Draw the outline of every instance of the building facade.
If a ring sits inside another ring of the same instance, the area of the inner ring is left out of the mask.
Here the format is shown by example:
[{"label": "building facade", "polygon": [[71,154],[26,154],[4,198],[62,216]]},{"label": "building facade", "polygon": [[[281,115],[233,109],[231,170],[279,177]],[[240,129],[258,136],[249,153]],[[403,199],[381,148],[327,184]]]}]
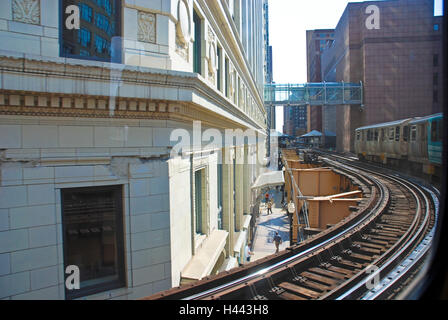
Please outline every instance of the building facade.
[{"label": "building facade", "polygon": [[[0,41],[9,45],[0,51],[1,86],[0,91],[0,299],[136,299],[236,267],[244,261],[243,247],[251,238],[252,212],[256,197],[250,187],[266,165],[264,144],[267,122],[263,101],[264,67],[263,0],[163,0],[6,0],[0,2]],[[219,138],[249,130],[260,139],[235,142]],[[80,276],[80,288],[76,289],[76,269]],[[185,143],[179,151],[180,140]]]},{"label": "building facade", "polygon": [[[307,82],[322,82],[321,55],[326,48],[331,46],[334,39],[334,29],[320,29],[318,30],[307,30],[306,34],[307,48]],[[323,133],[322,116],[322,110],[323,106],[308,106],[307,112],[308,118],[308,124],[307,131],[316,130]]]},{"label": "building facade", "polygon": [[[337,147],[338,151],[354,151],[354,130],[361,126],[436,113],[442,111],[442,72],[443,68],[442,49],[442,17],[434,17],[434,0],[398,0],[396,1],[371,1],[348,4],[335,30],[335,38],[332,46],[324,51],[322,57],[322,72],[324,81],[362,82],[364,86],[364,107],[342,106],[332,107],[336,121]],[[324,122],[334,118],[324,110]]]},{"label": "building facade", "polygon": [[284,124],[283,133],[295,137],[300,136],[307,133],[308,124],[308,119],[307,112],[308,106],[284,106]]}]

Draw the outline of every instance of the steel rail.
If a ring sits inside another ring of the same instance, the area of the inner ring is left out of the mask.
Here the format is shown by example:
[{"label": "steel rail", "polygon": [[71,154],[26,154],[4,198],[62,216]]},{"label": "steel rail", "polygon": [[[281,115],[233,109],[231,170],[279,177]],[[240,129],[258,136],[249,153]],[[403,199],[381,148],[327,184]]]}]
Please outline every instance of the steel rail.
[{"label": "steel rail", "polygon": [[260,277],[265,274],[270,273],[290,264],[290,263],[316,251],[323,248],[339,239],[341,240],[345,239],[347,234],[354,231],[358,232],[359,227],[377,213],[378,209],[383,203],[384,206],[384,200],[388,195],[388,190],[377,181],[371,179],[373,177],[368,177],[376,186],[380,192],[378,201],[372,209],[368,213],[364,214],[362,218],[347,229],[345,229],[332,237],[310,248],[297,254],[254,273],[232,281],[228,283],[219,286],[184,298],[181,300],[193,300],[200,299],[218,294],[220,292],[224,291]]},{"label": "steel rail", "polygon": [[400,270],[395,270],[396,268],[385,276],[389,281],[386,283],[382,282],[376,287],[372,289],[363,296],[362,299],[367,300],[371,300],[382,299],[388,291],[396,287],[403,281],[403,277],[414,272],[416,266],[421,265],[427,257],[432,244],[432,239],[436,231],[438,214],[439,213],[438,200],[434,192],[422,186],[419,186],[428,192],[431,196],[435,205],[434,209],[435,211],[435,222],[428,234],[420,243],[414,251],[410,254],[411,258],[407,258],[404,263],[399,265],[404,268]]},{"label": "steel rail", "polygon": [[[380,268],[371,275],[362,279],[359,283],[344,293],[337,297],[334,297],[335,293],[341,291],[340,288],[336,289],[325,297],[328,298],[334,298],[337,300],[348,299],[352,299],[359,296],[366,282],[378,275],[380,275],[380,279],[383,280],[389,273],[392,269],[405,259],[416,246],[423,241],[422,239],[427,232],[428,225],[430,220],[431,207],[427,196],[422,190],[423,186],[411,182],[400,177],[382,174],[375,171],[352,165],[354,167],[371,173],[377,175],[385,177],[387,179],[395,180],[411,192],[416,200],[417,207],[416,210],[418,214],[415,215],[412,225],[405,234],[401,237],[399,241],[377,260],[375,264],[381,263],[381,260],[384,260]],[[423,221],[419,223],[421,212],[420,198],[424,200],[426,210],[424,214]],[[401,249],[388,259],[384,259],[388,253],[392,252],[402,245]],[[396,281],[392,281],[389,285],[384,287],[383,293],[384,292],[398,281],[396,278]],[[414,260],[414,263],[407,270],[422,260]],[[417,226],[417,222],[420,226],[417,232],[414,231]],[[420,193],[421,198],[413,191],[416,190]],[[404,273],[400,273],[400,279],[406,274]],[[331,155],[332,157],[343,158],[339,156]],[[381,294],[379,293],[373,297],[377,297]],[[430,245],[425,247],[428,249]],[[411,235],[413,237],[409,239]]]}]

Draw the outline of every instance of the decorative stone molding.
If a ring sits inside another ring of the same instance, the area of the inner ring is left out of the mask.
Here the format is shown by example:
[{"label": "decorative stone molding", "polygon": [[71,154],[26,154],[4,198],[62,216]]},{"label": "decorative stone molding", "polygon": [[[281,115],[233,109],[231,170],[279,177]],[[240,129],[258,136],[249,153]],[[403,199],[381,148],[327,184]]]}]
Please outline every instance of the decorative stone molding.
[{"label": "decorative stone molding", "polygon": [[209,27],[208,30],[208,34],[207,41],[209,48],[207,57],[208,67],[208,78],[211,83],[215,84],[215,81],[217,69],[217,58],[216,39],[215,35],[213,32],[211,27]]},{"label": "decorative stone molding", "polygon": [[[253,97],[249,94],[252,104],[243,111],[227,99],[222,99],[222,94],[218,93],[215,88],[191,73],[166,71],[154,72],[154,70],[129,66],[117,66],[113,64],[91,62],[88,66],[73,62],[69,59],[53,58],[39,59],[35,57],[31,58],[0,56],[0,71],[4,73],[17,73],[24,77],[28,75],[37,75],[50,81],[50,79],[66,79],[101,82],[109,84],[119,81],[125,84],[140,87],[165,87],[186,92],[193,91],[200,96],[255,128],[265,128],[265,124],[260,121],[263,117],[264,108],[258,108]],[[184,118],[181,107],[179,114],[176,108],[171,108],[175,113],[160,111],[170,109],[170,104],[177,103],[188,106],[196,114],[191,119],[203,119],[202,108],[191,101],[180,102],[174,95],[167,95],[165,100],[166,106],[159,108],[158,104],[163,98],[155,99],[140,97],[133,97],[132,91],[130,96],[126,96],[121,93],[113,98],[109,89],[103,90],[93,97],[80,86],[75,90],[69,85],[70,94],[61,87],[61,93],[52,93],[40,91],[28,91],[22,87],[18,86],[9,90],[0,89],[0,114],[40,116],[74,116],[100,118],[135,118],[142,119],[163,117],[163,119]],[[215,121],[217,116],[213,116],[210,122],[214,126],[218,127],[223,123]],[[210,117],[208,109],[204,108],[204,114]],[[229,127],[235,126],[235,121],[230,121]],[[135,100],[135,104],[131,105],[130,100]],[[62,98],[72,98],[72,102],[68,100]],[[234,66],[230,64],[232,71]],[[65,102],[65,108],[61,107]]]},{"label": "decorative stone molding", "polygon": [[179,0],[178,3],[177,17],[176,30],[177,37],[180,42],[183,46],[187,46],[191,39],[191,24],[190,9],[188,3],[184,0]]},{"label": "decorative stone molding", "polygon": [[156,43],[156,15],[152,13],[143,12],[139,11],[138,14],[138,41],[152,43]]},{"label": "decorative stone molding", "polygon": [[15,21],[22,22],[30,24],[40,24],[40,18],[41,14],[40,9],[40,0],[12,0],[12,19]]},{"label": "decorative stone molding", "polygon": [[191,21],[190,10],[189,6],[187,2],[183,0],[179,0],[178,3],[177,15],[176,30],[176,52],[189,63],[189,50],[191,38]]}]

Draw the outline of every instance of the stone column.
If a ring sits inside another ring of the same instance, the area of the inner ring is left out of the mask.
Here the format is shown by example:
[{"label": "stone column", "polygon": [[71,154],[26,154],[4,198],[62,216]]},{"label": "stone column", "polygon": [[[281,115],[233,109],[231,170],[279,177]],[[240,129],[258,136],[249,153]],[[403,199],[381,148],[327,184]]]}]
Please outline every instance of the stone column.
[{"label": "stone column", "polygon": [[233,162],[234,152],[233,148],[228,148],[226,147],[223,152],[223,228],[229,233],[228,240],[226,244],[226,254],[229,256],[233,255],[234,231],[234,216],[233,185]]}]

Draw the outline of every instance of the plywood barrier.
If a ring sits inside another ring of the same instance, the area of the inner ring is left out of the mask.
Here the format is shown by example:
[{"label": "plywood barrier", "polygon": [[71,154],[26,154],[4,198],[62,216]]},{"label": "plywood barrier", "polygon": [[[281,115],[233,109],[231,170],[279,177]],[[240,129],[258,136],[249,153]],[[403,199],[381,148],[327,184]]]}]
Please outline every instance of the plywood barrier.
[{"label": "plywood barrier", "polygon": [[285,191],[286,195],[285,200],[289,203],[292,199],[296,208],[296,212],[292,217],[292,243],[297,243],[299,228],[307,227],[305,223],[299,223],[307,217],[299,218],[299,215],[306,200],[307,208],[308,228],[323,230],[329,225],[334,225],[352,213],[351,209],[358,204],[362,197],[362,193],[357,186],[352,184],[351,180],[342,175],[336,173],[330,168],[320,167],[314,164],[307,164],[300,160],[298,154],[293,150],[288,150],[282,149],[282,160],[285,165]]}]

